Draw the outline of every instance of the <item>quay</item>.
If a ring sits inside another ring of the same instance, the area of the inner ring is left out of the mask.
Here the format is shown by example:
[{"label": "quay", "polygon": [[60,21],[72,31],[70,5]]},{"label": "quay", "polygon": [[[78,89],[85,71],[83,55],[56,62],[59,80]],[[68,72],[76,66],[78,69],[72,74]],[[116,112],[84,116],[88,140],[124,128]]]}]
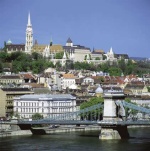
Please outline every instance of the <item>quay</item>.
[{"label": "quay", "polygon": [[71,132],[84,131],[90,131],[99,130],[100,132],[101,128],[102,127],[94,125],[90,126],[92,125],[87,126],[83,125],[83,126],[81,125],[80,127],[76,126],[68,125],[69,126],[62,125],[61,126],[56,128],[48,127],[35,127],[31,129],[33,130],[21,130],[17,125],[14,130],[14,126],[13,125],[13,129],[4,129],[0,130],[0,137],[16,136],[23,135],[33,135],[31,134],[38,135],[48,135],[56,133],[67,133]]}]

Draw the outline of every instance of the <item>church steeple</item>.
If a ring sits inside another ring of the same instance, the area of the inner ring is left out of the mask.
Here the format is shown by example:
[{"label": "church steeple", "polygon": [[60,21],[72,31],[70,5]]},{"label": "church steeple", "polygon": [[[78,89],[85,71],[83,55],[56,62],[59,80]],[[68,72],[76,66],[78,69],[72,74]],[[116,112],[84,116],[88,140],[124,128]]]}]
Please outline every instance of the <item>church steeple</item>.
[{"label": "church steeple", "polygon": [[30,17],[30,13],[29,11],[28,18],[28,22],[27,26],[32,26]]},{"label": "church steeple", "polygon": [[30,13],[29,11],[28,17],[28,21],[26,31],[26,38],[25,51],[27,53],[31,53],[32,48],[33,44],[33,33],[31,21],[30,17]]}]

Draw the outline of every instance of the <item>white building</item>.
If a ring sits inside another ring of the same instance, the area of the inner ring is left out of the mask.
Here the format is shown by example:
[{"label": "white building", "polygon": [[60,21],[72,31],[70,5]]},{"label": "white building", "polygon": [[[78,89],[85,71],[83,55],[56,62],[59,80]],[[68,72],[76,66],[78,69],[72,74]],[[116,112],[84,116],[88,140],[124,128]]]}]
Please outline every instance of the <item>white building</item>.
[{"label": "white building", "polygon": [[87,77],[83,79],[83,84],[89,84],[94,85],[94,79],[89,77]]},{"label": "white building", "polygon": [[68,59],[73,60],[75,62],[79,61],[80,62],[84,61],[86,56],[91,54],[90,48],[88,48],[84,46],[78,45],[74,45],[71,39],[69,37],[68,39],[65,46],[63,46],[64,51],[67,53],[68,57]]},{"label": "white building", "polygon": [[18,113],[21,118],[32,118],[32,115],[36,113],[40,113],[44,118],[48,117],[52,118],[64,113],[76,112],[76,98],[69,94],[35,94],[33,95],[25,95],[18,97],[14,98],[14,113]]},{"label": "white building", "polygon": [[68,86],[68,88],[73,84],[75,84],[75,81],[76,77],[72,74],[63,74],[61,78],[61,83],[62,89],[66,89]]}]

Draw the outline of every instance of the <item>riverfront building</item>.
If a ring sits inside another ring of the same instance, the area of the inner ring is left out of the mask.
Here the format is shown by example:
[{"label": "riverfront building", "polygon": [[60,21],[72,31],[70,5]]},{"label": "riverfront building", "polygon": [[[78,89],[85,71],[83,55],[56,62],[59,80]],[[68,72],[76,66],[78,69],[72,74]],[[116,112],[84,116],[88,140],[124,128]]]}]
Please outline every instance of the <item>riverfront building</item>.
[{"label": "riverfront building", "polygon": [[18,114],[22,118],[32,118],[32,115],[36,113],[40,113],[44,118],[48,117],[52,118],[62,114],[64,113],[75,112],[76,110],[76,97],[73,96],[69,94],[35,94],[33,95],[25,95],[18,97],[14,98],[14,112]]},{"label": "riverfront building", "polygon": [[0,100],[0,117],[5,116],[11,116],[13,113],[13,98],[16,97],[21,96],[25,94],[33,94],[34,92],[27,88],[1,88],[0,91],[0,97],[1,95]]}]

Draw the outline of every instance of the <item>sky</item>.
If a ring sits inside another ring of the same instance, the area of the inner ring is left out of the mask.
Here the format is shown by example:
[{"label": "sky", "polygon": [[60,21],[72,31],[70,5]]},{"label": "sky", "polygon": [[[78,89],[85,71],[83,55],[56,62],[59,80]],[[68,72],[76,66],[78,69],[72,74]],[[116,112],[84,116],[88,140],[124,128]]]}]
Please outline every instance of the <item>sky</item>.
[{"label": "sky", "polygon": [[4,47],[4,41],[11,40],[13,44],[18,44],[25,43],[25,34],[27,23],[28,17],[28,13],[30,12],[33,31],[33,38],[37,40],[39,44],[49,44],[52,37],[53,44],[58,44],[65,45],[69,36],[75,45],[79,44],[90,48],[91,50],[96,49],[101,49],[108,52],[112,46],[114,53],[121,54],[127,54],[131,57],[145,57],[150,58],[150,0],[0,0],[0,47]]}]

